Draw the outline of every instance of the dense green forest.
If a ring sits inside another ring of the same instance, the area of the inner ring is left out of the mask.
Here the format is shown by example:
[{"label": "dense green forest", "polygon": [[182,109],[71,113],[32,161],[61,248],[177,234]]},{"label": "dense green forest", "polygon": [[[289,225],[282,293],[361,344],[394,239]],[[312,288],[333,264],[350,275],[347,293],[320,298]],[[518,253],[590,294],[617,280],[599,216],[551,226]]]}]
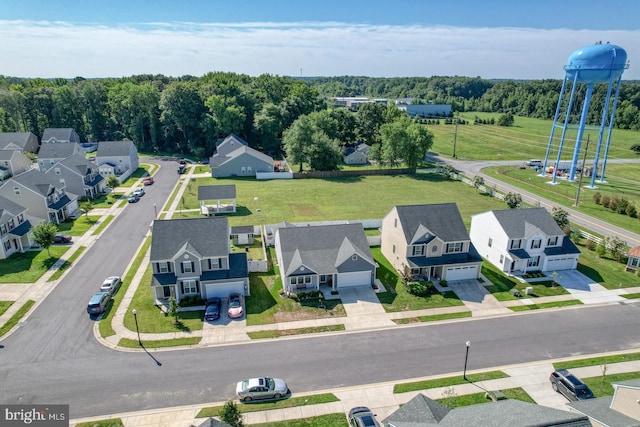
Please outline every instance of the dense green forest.
[{"label": "dense green forest", "polygon": [[[0,76],[0,132],[29,131],[41,137],[44,129],[50,127],[72,127],[87,141],[131,139],[140,151],[150,153],[176,153],[201,158],[212,154],[217,139],[234,132],[252,145],[267,151],[278,151],[284,133],[298,117],[332,108],[332,96],[362,96],[392,99],[408,96],[422,102],[451,104],[454,112],[478,111],[510,114],[545,119],[553,118],[562,84],[561,80],[509,81],[484,80],[480,78],[454,77],[373,78],[352,76],[336,77],[292,78],[265,74],[257,77],[234,73],[212,72],[201,77],[185,76],[176,78],[159,75],[142,75],[120,78],[88,79],[26,79]],[[343,111],[330,114],[326,128],[333,129],[330,136],[344,143],[359,140],[371,143],[379,142],[377,131],[387,118],[396,116],[378,104],[354,113]],[[640,82],[622,82],[614,125],[619,128],[640,130]],[[597,85],[594,91],[589,122],[599,122],[607,85]],[[581,106],[578,102],[571,114],[579,115]],[[578,100],[586,88],[579,87]]]}]

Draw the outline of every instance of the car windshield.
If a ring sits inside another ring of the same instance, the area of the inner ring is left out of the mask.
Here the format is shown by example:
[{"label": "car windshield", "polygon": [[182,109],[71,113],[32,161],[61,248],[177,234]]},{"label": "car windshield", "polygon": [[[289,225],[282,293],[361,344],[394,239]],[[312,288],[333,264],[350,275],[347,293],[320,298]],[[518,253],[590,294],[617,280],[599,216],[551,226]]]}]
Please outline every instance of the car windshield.
[{"label": "car windshield", "polygon": [[271,378],[265,378],[267,384],[266,384],[269,390],[274,390],[275,386],[275,381]]},{"label": "car windshield", "polygon": [[237,308],[240,306],[240,302],[239,298],[235,297],[230,300],[229,305],[230,308]]},{"label": "car windshield", "polygon": [[376,425],[374,420],[372,416],[368,415],[366,415],[361,417],[362,423],[362,425],[367,427],[370,426],[374,426]]},{"label": "car windshield", "polygon": [[593,394],[589,388],[585,387],[576,387],[576,396],[579,398],[584,399],[593,397]]},{"label": "car windshield", "polygon": [[212,304],[206,308],[206,312],[209,313],[216,313],[218,312],[218,308],[216,304]]}]

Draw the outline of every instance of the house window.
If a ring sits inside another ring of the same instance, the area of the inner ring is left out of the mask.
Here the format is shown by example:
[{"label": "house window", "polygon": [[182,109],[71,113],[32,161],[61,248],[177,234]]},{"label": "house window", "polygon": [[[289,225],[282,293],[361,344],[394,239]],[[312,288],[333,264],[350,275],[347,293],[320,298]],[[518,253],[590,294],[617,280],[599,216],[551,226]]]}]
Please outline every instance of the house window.
[{"label": "house window", "polygon": [[420,256],[424,255],[424,245],[420,245],[416,246],[413,246],[413,256]]},{"label": "house window", "polygon": [[541,239],[535,239],[537,240],[533,240],[531,244],[531,249],[537,249],[541,247]]},{"label": "house window", "polygon": [[488,247],[492,247],[492,238],[489,238],[488,241]]},{"label": "house window", "polygon": [[250,174],[252,173],[252,168],[253,167],[249,166],[247,168],[247,173]]},{"label": "house window", "polygon": [[242,167],[241,169],[241,173],[244,174],[246,174],[246,167]]},{"label": "house window", "polygon": [[520,249],[521,247],[521,241],[519,240],[512,240],[510,245],[510,249]]},{"label": "house window", "polygon": [[20,224],[24,222],[24,216],[25,215],[21,214],[19,216],[18,214],[17,220],[18,218],[18,223]]},{"label": "house window", "polygon": [[310,284],[311,282],[311,276],[305,276],[304,280],[306,284]]},{"label": "house window", "polygon": [[396,217],[394,220],[394,228],[397,228],[398,219]]},{"label": "house window", "polygon": [[290,283],[291,285],[295,285],[297,283],[296,278],[297,277],[291,277],[290,279]]},{"label": "house window", "polygon": [[198,292],[196,282],[195,280],[186,280],[182,282],[183,284],[184,294],[194,294]]},{"label": "house window", "polygon": [[327,276],[325,275],[320,275],[319,279],[320,281],[320,283],[326,283],[327,281]]},{"label": "house window", "polygon": [[502,264],[504,260],[504,255],[500,255],[500,262],[498,263]]},{"label": "house window", "polygon": [[556,246],[558,242],[558,236],[554,236],[556,237],[551,237],[548,239],[547,246]]},{"label": "house window", "polygon": [[161,262],[159,263],[158,264],[158,272],[161,273],[168,273],[168,267],[167,262]]},{"label": "house window", "polygon": [[7,230],[6,228],[6,224],[1,224],[0,227],[0,235],[2,235],[6,234]]},{"label": "house window", "polygon": [[182,262],[183,272],[186,273],[190,273],[194,272],[193,265],[191,261],[184,261],[186,262]]},{"label": "house window", "polygon": [[446,253],[458,253],[462,252],[462,242],[458,242],[456,243],[447,243],[446,248]]},{"label": "house window", "polygon": [[539,266],[540,258],[540,256],[536,256],[528,260],[528,267],[535,267]]},{"label": "house window", "polygon": [[396,248],[395,244],[393,245],[392,246],[392,253],[396,254],[394,253],[396,253]]},{"label": "house window", "polygon": [[209,266],[209,270],[214,270],[221,269],[222,267],[221,259],[220,258],[217,258],[213,259],[209,259],[208,262]]},{"label": "house window", "polygon": [[11,229],[15,228],[14,218],[10,218],[8,222],[8,226],[9,230],[13,230]]},{"label": "house window", "polygon": [[18,187],[14,187],[14,194],[18,195],[22,194],[20,192],[20,188]]},{"label": "house window", "polygon": [[438,246],[434,245],[431,250],[432,254],[437,252],[437,247]]},{"label": "house window", "polygon": [[11,249],[11,244],[9,240],[8,240],[4,242],[4,246],[6,252],[7,251]]}]

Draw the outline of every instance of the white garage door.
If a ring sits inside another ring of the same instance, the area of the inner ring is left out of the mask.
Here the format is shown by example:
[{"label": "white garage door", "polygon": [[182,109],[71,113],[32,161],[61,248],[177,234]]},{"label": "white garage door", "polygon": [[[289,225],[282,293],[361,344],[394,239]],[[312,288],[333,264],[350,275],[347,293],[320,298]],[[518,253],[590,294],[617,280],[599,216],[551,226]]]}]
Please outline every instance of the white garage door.
[{"label": "white garage door", "polygon": [[462,280],[475,279],[477,276],[477,266],[463,266],[459,267],[448,267],[446,270],[446,275],[445,279],[448,281]]},{"label": "white garage door", "polygon": [[574,258],[570,258],[562,257],[564,258],[552,259],[547,259],[546,271],[565,270],[569,269],[573,269],[574,262]]},{"label": "white garage door", "polygon": [[366,286],[371,285],[371,271],[365,271],[362,272],[339,273],[337,276],[337,287],[339,288],[355,286]]},{"label": "white garage door", "polygon": [[226,298],[232,293],[239,293],[244,295],[244,282],[233,282],[227,283],[206,284],[206,300],[215,297]]}]

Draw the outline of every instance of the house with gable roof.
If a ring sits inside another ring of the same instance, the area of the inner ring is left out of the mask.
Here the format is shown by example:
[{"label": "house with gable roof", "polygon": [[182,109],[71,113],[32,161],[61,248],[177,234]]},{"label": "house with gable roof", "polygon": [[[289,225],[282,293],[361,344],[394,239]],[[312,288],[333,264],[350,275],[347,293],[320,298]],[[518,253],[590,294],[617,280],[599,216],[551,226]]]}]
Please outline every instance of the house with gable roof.
[{"label": "house with gable roof", "polygon": [[33,168],[23,173],[15,176],[6,181],[0,188],[0,195],[27,209],[28,216],[35,223],[42,221],[46,221],[58,224],[71,217],[78,209],[77,195],[67,192],[64,183],[54,181],[43,173]]},{"label": "house with gable roof", "polygon": [[81,140],[79,136],[74,129],[70,128],[46,128],[43,133],[42,139],[42,143],[76,143],[80,144]]},{"label": "house with gable roof", "polygon": [[351,224],[325,225],[301,227],[281,227],[277,229],[275,237],[275,248],[284,289],[286,293],[318,291],[323,287],[334,291],[345,287],[370,286],[374,283],[376,276],[376,265],[361,223]]},{"label": "house with gable roof", "polygon": [[346,147],[343,156],[343,163],[350,165],[366,165],[369,161],[368,154],[371,147],[365,143],[361,143],[359,144],[351,145]]},{"label": "house with gable roof", "polygon": [[230,231],[227,217],[205,217],[207,218],[157,220],[153,222],[150,261],[152,268],[152,286],[155,300],[165,301],[173,297],[179,302],[182,298],[198,296],[205,300],[215,297],[227,297],[232,293],[236,292],[246,296],[250,295],[247,256],[244,252],[232,253],[230,245]]},{"label": "house with gable roof", "polygon": [[548,211],[544,208],[521,208],[489,211],[472,216],[470,231],[471,240],[481,255],[488,261],[502,271],[508,274],[523,274],[529,271],[552,271],[569,270],[577,268],[580,251],[558,225]]},{"label": "house with gable roof", "polygon": [[105,191],[105,181],[104,177],[100,175],[96,164],[86,159],[83,155],[76,154],[58,162],[45,172],[45,175],[50,177],[65,184],[68,191],[79,196],[85,196],[89,198],[93,198]]},{"label": "house with gable roof", "polygon": [[20,151],[16,150],[0,150],[0,180],[3,180],[31,169],[31,160]]},{"label": "house with gable roof", "polygon": [[274,172],[274,159],[265,154],[248,146],[247,142],[234,134],[230,134],[216,146],[216,151],[212,156],[209,161],[211,169],[212,177],[251,176],[256,176],[256,172]]},{"label": "house with gable roof", "polygon": [[630,380],[611,382],[614,390],[613,396],[609,396],[570,402],[566,404],[572,412],[587,416],[589,417],[592,426],[599,427],[640,426],[640,379],[634,379]]},{"label": "house with gable roof", "polygon": [[28,249],[33,245],[30,234],[31,224],[27,217],[27,209],[24,207],[4,197],[0,196],[0,259],[5,259],[17,252],[23,252]]},{"label": "house with gable roof", "polygon": [[57,143],[44,143],[40,148],[37,161],[40,172],[45,172],[56,163],[74,155],[84,155],[84,151],[78,142],[59,142]]},{"label": "house with gable roof", "polygon": [[2,132],[0,135],[0,150],[7,150],[18,151],[22,153],[37,153],[39,148],[40,144],[36,135],[30,132]]},{"label": "house with gable roof", "polygon": [[98,143],[95,162],[99,167],[99,173],[104,176],[109,175],[116,175],[123,181],[139,168],[139,159],[137,149],[132,141],[102,141]]},{"label": "house with gable roof", "polygon": [[450,281],[474,279],[479,278],[482,259],[472,244],[456,203],[442,203],[438,204],[408,205],[396,206],[383,218],[381,236],[381,252],[391,264],[402,276],[417,280],[429,281],[433,278]]}]

